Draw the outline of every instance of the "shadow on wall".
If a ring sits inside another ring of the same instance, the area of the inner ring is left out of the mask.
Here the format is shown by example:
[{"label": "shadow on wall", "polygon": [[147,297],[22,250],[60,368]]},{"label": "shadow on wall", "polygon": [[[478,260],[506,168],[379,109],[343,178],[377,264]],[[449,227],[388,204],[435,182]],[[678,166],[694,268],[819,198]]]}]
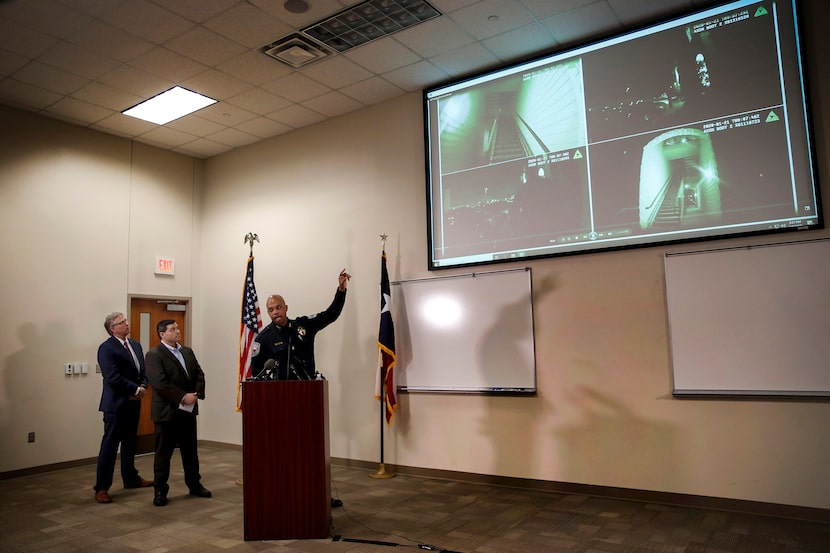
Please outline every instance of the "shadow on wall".
[{"label": "shadow on wall", "polygon": [[[59,321],[51,321],[46,324],[42,333],[34,322],[24,322],[18,327],[17,334],[22,348],[5,357],[0,379],[0,441],[9,452],[27,446],[28,432],[49,431],[57,432],[59,421],[65,420],[61,404],[53,398],[52,385],[62,379],[79,378],[79,375],[67,376],[61,373],[65,362],[81,361],[81,348],[71,336],[69,325]],[[0,470],[6,470],[11,460],[8,454],[3,458]],[[82,407],[91,410],[97,409],[97,405]],[[88,374],[85,378],[94,377],[94,369],[90,368],[93,375]],[[93,359],[90,367],[95,366]]]},{"label": "shadow on wall", "polygon": [[[620,400],[584,386],[579,386],[565,392],[564,397],[569,402],[569,407],[579,418],[578,422],[558,429],[554,434],[560,445],[561,457],[561,473],[570,482],[626,487],[625,482],[636,482],[637,488],[664,491],[658,487],[671,481],[679,466],[676,457],[676,434],[671,425],[647,420],[638,415]],[[601,467],[602,481],[597,480],[597,467]],[[644,462],[643,452],[651,452],[648,462]]]},{"label": "shadow on wall", "polygon": [[[549,413],[553,408],[540,394],[532,397],[518,397],[486,396],[484,403],[485,414],[480,421],[479,433],[490,440],[493,457],[493,474],[524,477],[545,472],[539,465],[540,461],[537,452],[539,431],[538,422],[549,420]],[[522,298],[515,303],[504,306],[496,319],[496,324],[485,333],[479,352],[479,368],[485,376],[483,381],[493,381],[492,375],[502,373],[524,355],[527,333],[536,331],[529,327],[526,315],[526,299]],[[557,279],[549,275],[532,288],[533,303],[537,304],[557,287]],[[504,446],[506,444],[519,444],[519,449]]]},{"label": "shadow on wall", "polygon": [[[0,396],[0,430],[8,436],[7,430],[17,428],[29,418],[25,413],[27,406],[34,405],[38,388],[43,388],[43,384],[38,382],[40,376],[44,375],[39,371],[46,368],[48,356],[45,339],[40,335],[37,325],[31,322],[26,322],[19,327],[17,334],[22,346],[19,350],[7,356],[5,360],[2,380],[4,387]],[[14,440],[6,443],[15,444],[18,440]]]}]

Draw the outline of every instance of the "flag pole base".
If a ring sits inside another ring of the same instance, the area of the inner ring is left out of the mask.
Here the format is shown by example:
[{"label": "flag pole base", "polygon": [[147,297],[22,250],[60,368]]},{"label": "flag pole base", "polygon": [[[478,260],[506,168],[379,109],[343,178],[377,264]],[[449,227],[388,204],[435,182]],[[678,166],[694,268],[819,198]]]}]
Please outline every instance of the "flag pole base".
[{"label": "flag pole base", "polygon": [[372,472],[368,475],[372,478],[381,479],[386,479],[391,478],[397,475],[395,473],[387,472],[383,463],[380,463],[377,472]]}]

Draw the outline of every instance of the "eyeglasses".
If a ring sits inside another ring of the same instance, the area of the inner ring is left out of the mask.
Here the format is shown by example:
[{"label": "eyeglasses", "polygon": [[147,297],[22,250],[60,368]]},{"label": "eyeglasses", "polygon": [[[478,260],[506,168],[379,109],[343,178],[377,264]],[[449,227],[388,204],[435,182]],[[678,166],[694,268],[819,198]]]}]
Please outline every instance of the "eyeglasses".
[{"label": "eyeglasses", "polygon": [[121,324],[125,324],[128,322],[125,318],[124,320],[119,321],[112,324],[113,328],[115,326],[123,325]]}]

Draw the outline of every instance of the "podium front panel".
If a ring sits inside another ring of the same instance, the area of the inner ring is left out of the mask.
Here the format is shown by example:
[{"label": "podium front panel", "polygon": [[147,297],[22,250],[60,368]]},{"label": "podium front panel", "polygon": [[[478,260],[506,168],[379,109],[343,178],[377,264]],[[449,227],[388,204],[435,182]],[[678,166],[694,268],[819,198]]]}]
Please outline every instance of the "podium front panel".
[{"label": "podium front panel", "polygon": [[328,383],[324,381],[281,381],[277,382],[246,382],[242,385],[244,540],[315,539],[328,537],[331,518],[331,477],[328,417]]}]

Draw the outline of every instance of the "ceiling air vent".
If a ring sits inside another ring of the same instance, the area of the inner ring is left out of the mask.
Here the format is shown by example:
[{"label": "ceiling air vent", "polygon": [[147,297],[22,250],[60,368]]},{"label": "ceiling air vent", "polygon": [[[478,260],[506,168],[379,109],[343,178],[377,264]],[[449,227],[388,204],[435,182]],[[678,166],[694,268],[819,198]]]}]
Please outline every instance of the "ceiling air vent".
[{"label": "ceiling air vent", "polygon": [[279,40],[262,48],[263,53],[275,59],[296,69],[303,67],[329,56],[332,53],[324,47],[301,35],[295,34]]}]

